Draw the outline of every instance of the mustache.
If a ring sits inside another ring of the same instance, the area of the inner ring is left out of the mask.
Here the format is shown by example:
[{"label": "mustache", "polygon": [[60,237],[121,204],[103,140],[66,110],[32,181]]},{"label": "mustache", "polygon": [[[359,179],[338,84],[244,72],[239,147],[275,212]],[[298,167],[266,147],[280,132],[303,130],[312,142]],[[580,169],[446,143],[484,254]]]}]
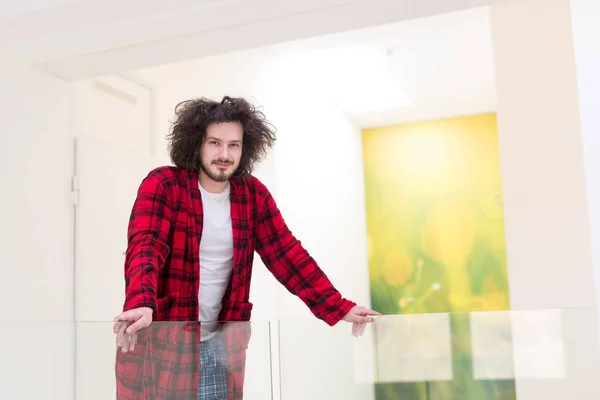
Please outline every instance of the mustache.
[{"label": "mustache", "polygon": [[217,159],[212,162],[212,164],[225,164],[232,165],[234,161],[230,160]]}]

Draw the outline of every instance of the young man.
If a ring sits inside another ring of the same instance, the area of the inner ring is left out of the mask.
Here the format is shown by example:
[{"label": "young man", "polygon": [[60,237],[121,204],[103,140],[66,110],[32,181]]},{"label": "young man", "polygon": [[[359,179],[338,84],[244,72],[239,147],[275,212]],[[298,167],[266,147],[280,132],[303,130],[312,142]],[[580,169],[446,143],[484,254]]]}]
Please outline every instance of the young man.
[{"label": "young man", "polygon": [[[251,174],[255,163],[263,158],[275,141],[274,129],[261,113],[244,99],[225,97],[221,102],[199,99],[182,102],[175,109],[176,118],[170,136],[170,155],[175,167],[161,167],[151,171],[140,185],[130,218],[125,266],[126,295],[123,313],[116,317],[114,327],[118,346],[116,370],[118,399],[162,399],[237,400],[242,399],[245,356],[249,335],[243,324],[231,324],[229,332],[225,321],[250,321],[252,304],[248,301],[254,251],[258,253],[271,273],[292,293],[297,295],[316,316],[332,326],[341,320],[353,323],[353,335],[360,335],[371,316],[379,314],[343,298],[316,263],[288,229],[268,189]],[[154,324],[150,328],[151,321],[202,321],[183,326]]]}]

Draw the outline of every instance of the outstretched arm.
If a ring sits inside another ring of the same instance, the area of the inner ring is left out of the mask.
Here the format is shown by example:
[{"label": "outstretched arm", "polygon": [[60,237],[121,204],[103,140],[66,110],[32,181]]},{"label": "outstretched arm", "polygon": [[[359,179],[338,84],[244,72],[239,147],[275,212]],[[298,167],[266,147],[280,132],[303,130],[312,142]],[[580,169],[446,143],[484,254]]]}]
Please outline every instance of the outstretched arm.
[{"label": "outstretched arm", "polygon": [[266,193],[263,205],[260,211],[258,223],[256,230],[256,250],[271,273],[293,294],[297,295],[310,309],[313,314],[330,325],[334,325],[342,319],[355,323],[371,321],[366,315],[378,315],[378,313],[369,314],[364,307],[357,307],[355,303],[342,297],[325,274],[288,228],[273,198],[265,189]]}]

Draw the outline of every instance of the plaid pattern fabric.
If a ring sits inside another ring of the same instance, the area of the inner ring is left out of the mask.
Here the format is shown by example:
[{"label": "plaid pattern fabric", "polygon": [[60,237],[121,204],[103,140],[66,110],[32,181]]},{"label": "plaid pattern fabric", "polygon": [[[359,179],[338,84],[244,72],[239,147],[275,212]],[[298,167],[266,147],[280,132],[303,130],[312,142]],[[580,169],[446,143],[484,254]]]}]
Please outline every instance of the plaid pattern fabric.
[{"label": "plaid pattern fabric", "polygon": [[229,364],[233,362],[234,367],[244,366],[246,350],[250,335],[250,322],[234,322],[223,324],[216,336],[206,341],[200,341],[201,326],[199,322],[192,323],[176,322],[153,322],[149,327],[139,331],[137,343],[133,351],[122,353],[119,348],[116,355],[117,399],[214,400],[242,399],[244,370],[232,374]]},{"label": "plaid pattern fabric", "polygon": [[197,400],[197,395],[200,358],[200,328],[198,323],[164,322],[153,322],[150,326],[138,332],[138,339],[134,350],[124,353],[117,349],[116,362],[117,399],[126,400],[154,400],[158,399],[169,400]]},{"label": "plaid pattern fabric", "polygon": [[225,351],[221,342],[218,338],[214,337],[200,343],[200,357],[198,387],[198,400],[227,400],[228,396],[228,376],[227,359]]},{"label": "plaid pattern fabric", "polygon": [[[196,172],[173,167],[160,167],[150,172],[140,185],[132,210],[128,230],[128,246],[125,262],[125,279],[126,287],[123,311],[144,306],[154,309],[153,321],[197,321],[199,313],[198,304],[199,274],[199,241],[202,235],[203,221],[203,210]],[[231,210],[234,250],[233,273],[224,297],[220,321],[250,321],[252,305],[248,300],[254,252],[258,253],[269,270],[290,292],[295,294],[309,307],[313,314],[330,325],[336,324],[356,304],[343,298],[313,259],[289,230],[268,189],[254,176],[231,179]],[[143,355],[136,356],[136,352],[117,356],[116,372],[118,400],[147,399],[151,400],[184,399],[189,397],[177,397],[179,393],[187,392],[189,384],[198,380],[197,370],[186,367],[198,353],[181,354],[175,349],[160,353],[170,375],[164,378],[155,375],[163,372],[152,363],[159,355],[151,348],[154,344],[151,340]],[[230,400],[242,400],[245,360],[245,354],[250,336],[250,324],[233,324],[224,330],[223,344],[227,357],[229,376],[228,388]],[[140,364],[143,374],[135,370]]]}]

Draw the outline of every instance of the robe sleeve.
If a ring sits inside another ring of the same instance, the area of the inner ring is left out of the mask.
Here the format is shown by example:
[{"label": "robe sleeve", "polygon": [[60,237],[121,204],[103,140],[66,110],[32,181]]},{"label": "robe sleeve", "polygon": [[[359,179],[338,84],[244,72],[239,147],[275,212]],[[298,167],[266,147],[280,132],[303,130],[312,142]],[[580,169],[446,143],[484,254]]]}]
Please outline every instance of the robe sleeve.
[{"label": "robe sleeve", "polygon": [[259,213],[256,231],[256,250],[266,266],[279,282],[283,284],[289,292],[297,296],[307,305],[315,316],[333,327],[340,320],[357,304],[342,297],[325,274],[288,228],[273,198],[265,188],[265,192],[263,204]]},{"label": "robe sleeve", "polygon": [[170,250],[167,244],[172,214],[172,207],[170,198],[165,188],[159,173],[151,173],[142,181],[132,208],[128,230],[128,244],[125,262],[125,281],[126,285],[124,311],[140,307],[149,307],[156,311],[157,307],[157,295],[158,273],[163,266]]}]

